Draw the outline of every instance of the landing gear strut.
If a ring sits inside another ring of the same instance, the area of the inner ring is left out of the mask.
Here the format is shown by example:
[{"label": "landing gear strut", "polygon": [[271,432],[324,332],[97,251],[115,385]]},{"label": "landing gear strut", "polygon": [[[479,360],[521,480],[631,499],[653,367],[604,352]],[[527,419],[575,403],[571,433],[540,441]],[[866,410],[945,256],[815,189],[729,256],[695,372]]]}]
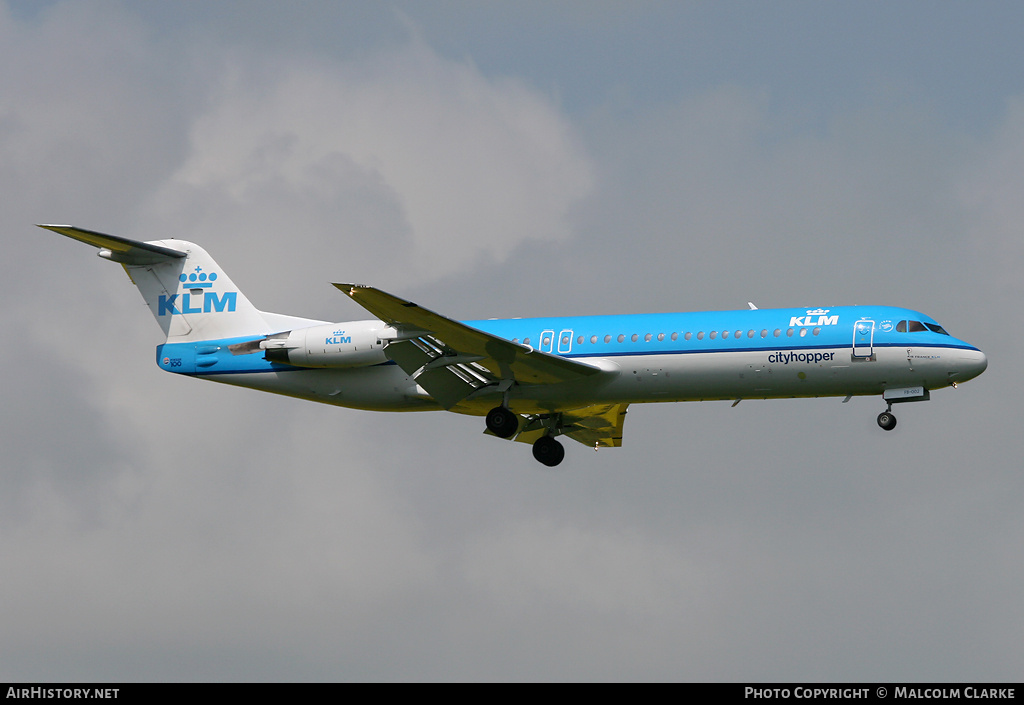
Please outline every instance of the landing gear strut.
[{"label": "landing gear strut", "polygon": [[493,434],[501,438],[509,438],[516,433],[519,427],[519,419],[518,415],[512,412],[507,407],[499,406],[491,410],[486,417],[486,426]]},{"label": "landing gear strut", "polygon": [[542,436],[535,441],[532,448],[534,458],[543,464],[549,467],[554,467],[561,463],[564,458],[565,452],[564,448],[560,442],[549,436]]}]

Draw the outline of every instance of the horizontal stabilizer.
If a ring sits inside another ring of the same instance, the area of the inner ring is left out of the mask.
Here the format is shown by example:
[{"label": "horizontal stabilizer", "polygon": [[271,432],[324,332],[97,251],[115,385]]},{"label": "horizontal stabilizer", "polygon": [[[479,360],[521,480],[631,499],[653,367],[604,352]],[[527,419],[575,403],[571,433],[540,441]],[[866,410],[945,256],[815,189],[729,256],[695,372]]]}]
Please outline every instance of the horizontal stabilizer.
[{"label": "horizontal stabilizer", "polygon": [[53,231],[73,239],[101,248],[100,256],[115,262],[128,265],[150,265],[186,257],[186,253],[164,247],[66,225],[40,224],[39,227]]}]

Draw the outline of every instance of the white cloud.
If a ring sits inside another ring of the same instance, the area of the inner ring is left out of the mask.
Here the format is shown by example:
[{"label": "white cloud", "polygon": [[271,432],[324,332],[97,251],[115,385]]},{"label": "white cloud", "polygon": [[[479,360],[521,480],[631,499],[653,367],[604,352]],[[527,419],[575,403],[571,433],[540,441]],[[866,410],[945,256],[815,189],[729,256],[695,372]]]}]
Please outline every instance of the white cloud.
[{"label": "white cloud", "polygon": [[549,99],[514,79],[489,79],[469,63],[445,60],[417,41],[402,48],[346,62],[283,57],[261,57],[235,52],[211,69],[216,90],[193,123],[187,159],[150,204],[157,221],[187,223],[186,232],[201,233],[220,228],[287,242],[301,232],[304,251],[344,262],[352,272],[370,257],[386,256],[388,268],[405,283],[429,281],[484,261],[500,261],[519,245],[532,240],[563,240],[571,235],[568,211],[590,190],[591,165],[574,138],[572,128]]}]

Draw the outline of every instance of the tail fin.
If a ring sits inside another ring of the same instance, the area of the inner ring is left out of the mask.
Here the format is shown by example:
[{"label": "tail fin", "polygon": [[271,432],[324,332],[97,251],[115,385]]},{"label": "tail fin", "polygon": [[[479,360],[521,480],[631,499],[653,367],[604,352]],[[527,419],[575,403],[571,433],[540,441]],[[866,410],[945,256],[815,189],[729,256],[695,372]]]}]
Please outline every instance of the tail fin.
[{"label": "tail fin", "polygon": [[44,228],[100,248],[99,256],[121,264],[140,292],[170,342],[180,342],[221,339],[273,333],[263,315],[254,307],[210,256],[200,247],[190,242],[175,239],[149,242],[141,242],[64,225],[39,225]]}]

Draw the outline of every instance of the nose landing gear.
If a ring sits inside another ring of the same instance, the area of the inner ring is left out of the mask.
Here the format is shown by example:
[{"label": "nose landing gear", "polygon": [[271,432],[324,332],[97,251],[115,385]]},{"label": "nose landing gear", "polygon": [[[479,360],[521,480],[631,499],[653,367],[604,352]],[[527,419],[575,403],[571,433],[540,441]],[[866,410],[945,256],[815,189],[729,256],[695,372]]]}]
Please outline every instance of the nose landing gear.
[{"label": "nose landing gear", "polygon": [[877,423],[883,430],[890,431],[894,429],[897,424],[897,420],[895,416],[891,411],[891,402],[888,406],[886,411],[879,414],[877,418]]},{"label": "nose landing gear", "polygon": [[893,403],[915,402],[926,401],[930,400],[930,391],[924,385],[913,387],[888,388],[884,391],[882,396],[887,405],[886,411],[878,415],[877,423],[883,430],[890,431],[896,427],[897,423],[896,417],[892,412]]}]

